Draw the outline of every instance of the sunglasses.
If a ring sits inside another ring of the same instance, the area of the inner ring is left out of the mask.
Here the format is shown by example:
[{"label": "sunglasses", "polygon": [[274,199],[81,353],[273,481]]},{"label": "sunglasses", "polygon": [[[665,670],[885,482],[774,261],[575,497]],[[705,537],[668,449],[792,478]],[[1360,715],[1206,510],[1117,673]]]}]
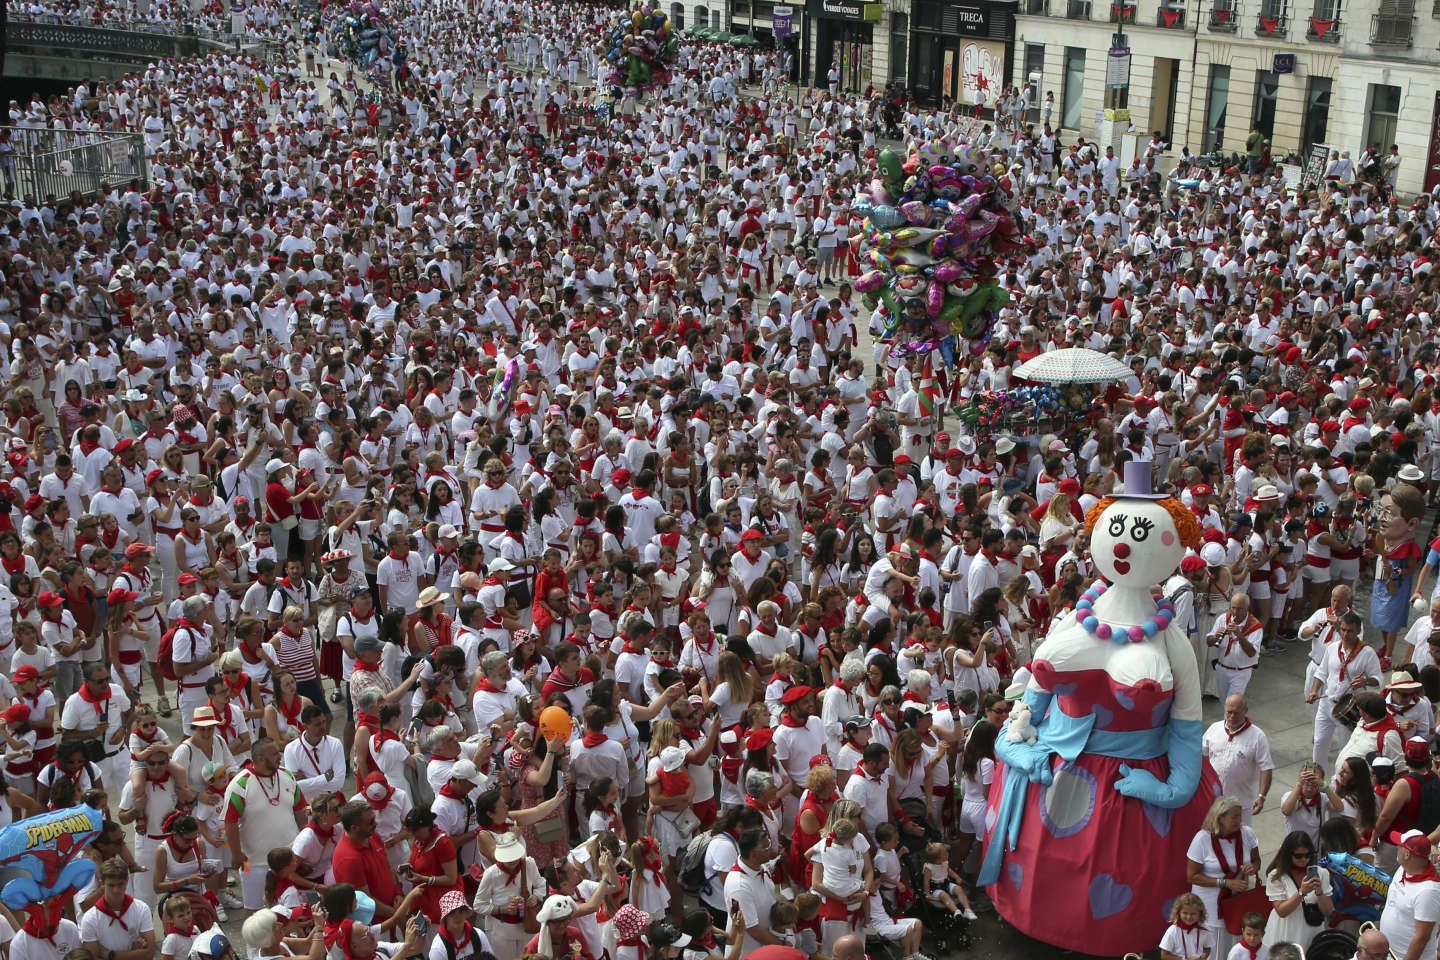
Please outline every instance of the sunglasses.
[{"label": "sunglasses", "polygon": [[900,701],[897,699],[885,699],[881,701],[882,705],[897,705]]}]

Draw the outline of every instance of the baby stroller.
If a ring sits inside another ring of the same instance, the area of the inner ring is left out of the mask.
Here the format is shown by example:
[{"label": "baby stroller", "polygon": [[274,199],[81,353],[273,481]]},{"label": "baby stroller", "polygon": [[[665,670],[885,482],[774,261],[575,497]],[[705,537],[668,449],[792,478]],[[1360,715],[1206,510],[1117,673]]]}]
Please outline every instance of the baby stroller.
[{"label": "baby stroller", "polygon": [[905,912],[907,916],[917,918],[923,926],[926,938],[930,943],[932,956],[947,957],[966,949],[972,944],[967,931],[970,921],[944,907],[930,903],[924,896],[924,873],[926,859],[923,848],[903,855],[901,863],[907,881],[915,897]]}]

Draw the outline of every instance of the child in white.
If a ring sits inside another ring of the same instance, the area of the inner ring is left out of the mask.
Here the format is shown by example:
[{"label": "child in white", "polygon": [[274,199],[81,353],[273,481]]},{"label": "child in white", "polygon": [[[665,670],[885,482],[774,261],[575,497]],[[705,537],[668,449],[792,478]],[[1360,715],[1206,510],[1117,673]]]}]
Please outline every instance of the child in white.
[{"label": "child in white", "polygon": [[806,854],[816,867],[812,874],[812,889],[823,898],[820,916],[822,920],[823,949],[829,955],[837,939],[864,927],[869,885],[873,876],[873,868],[868,855],[870,845],[853,820],[831,818],[826,833]]},{"label": "child in white", "polygon": [[924,893],[930,904],[944,907],[972,921],[978,919],[971,907],[957,873],[950,865],[950,849],[947,844],[937,842],[928,844],[925,849],[926,862],[923,873]]}]

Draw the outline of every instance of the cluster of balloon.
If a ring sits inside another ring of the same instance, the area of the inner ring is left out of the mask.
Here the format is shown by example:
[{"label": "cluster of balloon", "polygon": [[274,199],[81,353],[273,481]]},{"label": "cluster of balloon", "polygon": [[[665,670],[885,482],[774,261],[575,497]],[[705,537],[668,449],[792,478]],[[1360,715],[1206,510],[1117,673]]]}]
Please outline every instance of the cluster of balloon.
[{"label": "cluster of balloon", "polygon": [[395,27],[375,3],[362,3],[358,0],[352,0],[348,7],[341,7],[329,26],[333,44],[347,60],[367,68],[379,60],[388,59],[397,46]]},{"label": "cluster of balloon", "polygon": [[651,5],[647,4],[629,13],[618,15],[606,46],[605,59],[610,67],[606,79],[610,86],[623,91],[625,96],[633,98],[669,82],[671,66],[676,59],[678,40],[667,15]]},{"label": "cluster of balloon", "polygon": [[986,349],[997,312],[1008,302],[1008,294],[998,283],[997,257],[1021,248],[1026,242],[1014,217],[1012,185],[1002,166],[986,171],[982,148],[936,140],[912,145],[907,159],[887,148],[878,156],[878,175],[872,180],[869,194],[858,199],[852,209],[867,220],[860,241],[871,268],[854,283],[871,310],[883,305],[892,354],[939,352],[953,366]]}]

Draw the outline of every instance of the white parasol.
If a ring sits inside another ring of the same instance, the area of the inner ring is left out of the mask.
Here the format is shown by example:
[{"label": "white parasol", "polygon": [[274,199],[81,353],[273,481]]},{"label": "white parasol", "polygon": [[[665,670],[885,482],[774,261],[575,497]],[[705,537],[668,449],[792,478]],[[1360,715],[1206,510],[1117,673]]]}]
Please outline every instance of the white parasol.
[{"label": "white parasol", "polygon": [[1125,363],[1111,356],[1086,348],[1066,348],[1044,353],[1016,367],[1012,374],[1017,378],[1033,382],[1055,384],[1095,384],[1110,383],[1130,375],[1130,371]]}]

